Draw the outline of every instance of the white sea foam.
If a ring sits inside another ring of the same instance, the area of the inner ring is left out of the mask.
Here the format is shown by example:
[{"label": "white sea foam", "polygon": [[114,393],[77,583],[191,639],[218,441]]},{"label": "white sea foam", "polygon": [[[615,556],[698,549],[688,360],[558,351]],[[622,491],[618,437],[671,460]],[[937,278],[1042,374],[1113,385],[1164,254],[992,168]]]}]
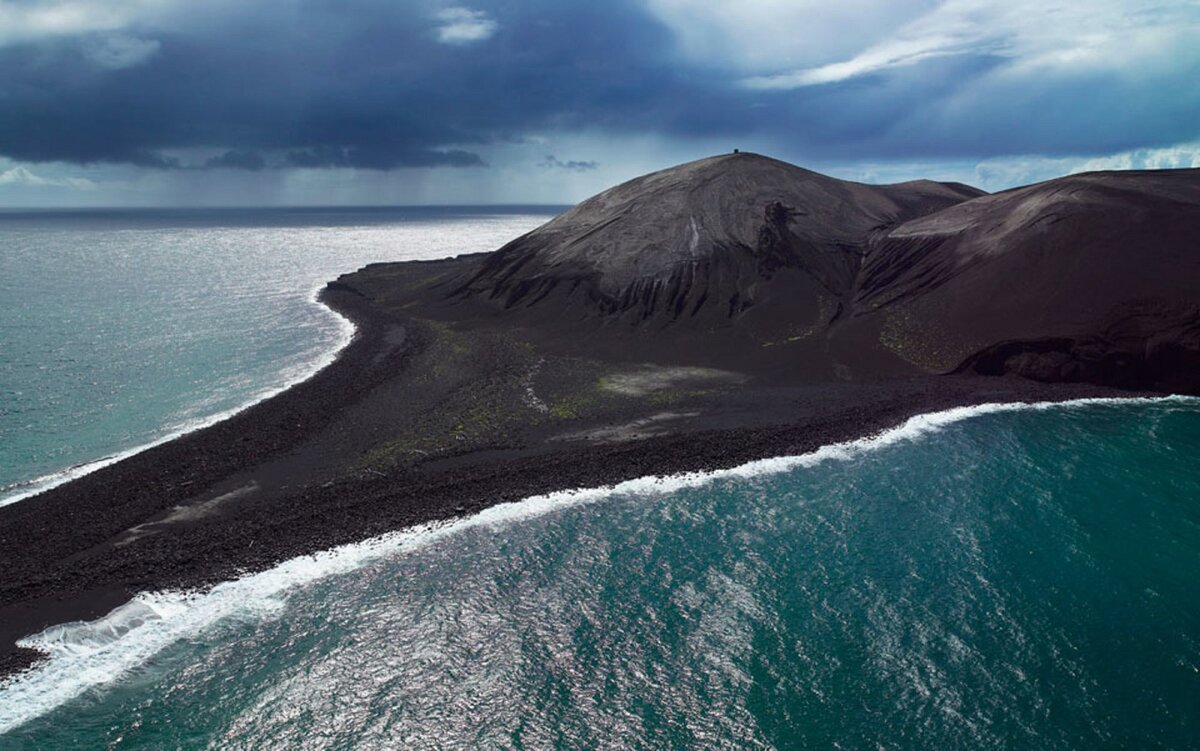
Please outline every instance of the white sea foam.
[{"label": "white sea foam", "polygon": [[753,461],[730,469],[638,478],[609,486],[556,492],[490,507],[472,516],[446,522],[425,524],[314,554],[288,560],[271,569],[220,584],[204,592],[163,592],[142,594],[98,620],[57,625],[18,643],[43,651],[49,656],[34,669],[0,682],[0,735],[45,714],[93,688],[109,684],[173,644],[196,637],[220,621],[233,618],[256,619],[281,613],[290,590],[339,574],[348,573],[381,558],[409,553],[468,528],[502,526],[617,495],[633,494],[655,496],[726,479],[736,480],[775,474],[834,460],[849,460],[874,450],[934,433],[951,424],[979,415],[1026,410],[1065,409],[1104,404],[1200,403],[1200,398],[1175,396],[1146,398],[1089,398],[1065,402],[991,403],[914,416],[899,426],[865,438],[823,446],[807,454]]},{"label": "white sea foam", "polygon": [[318,301],[323,284],[312,289],[308,302],[319,306],[331,316],[337,327],[334,346],[322,352],[315,358],[289,372],[284,372],[277,383],[258,392],[241,405],[206,416],[167,427],[164,435],[150,442],[92,461],[79,464],[20,483],[0,489],[0,506],[8,505],[31,497],[188,434],[228,419],[243,411],[311,378],[336,360],[339,354],[350,344],[355,332],[355,326],[346,318]]}]

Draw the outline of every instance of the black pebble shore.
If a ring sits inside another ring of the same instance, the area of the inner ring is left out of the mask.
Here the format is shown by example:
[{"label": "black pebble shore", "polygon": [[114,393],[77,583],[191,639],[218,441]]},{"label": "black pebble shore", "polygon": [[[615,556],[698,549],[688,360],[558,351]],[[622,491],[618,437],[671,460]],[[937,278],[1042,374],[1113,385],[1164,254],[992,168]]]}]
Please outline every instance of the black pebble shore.
[{"label": "black pebble shore", "polygon": [[327,285],[322,300],[354,322],[357,335],[334,363],[307,381],[221,422],[0,510],[0,677],[26,668],[40,657],[15,642],[56,623],[99,618],[140,591],[205,587],[303,555],[417,524],[557,490],[608,485],[635,477],[727,468],[760,458],[800,454],[891,428],[918,414],[982,403],[1145,395],[1140,389],[1200,394],[1200,262],[1194,239],[1200,216],[1200,169],[1080,174],[993,195],[959,184],[921,181],[875,186],[841,181],[760,155],[714,156],[637,178],[590,199],[494,252],[439,261],[372,265]]},{"label": "black pebble shore", "polygon": [[[493,361],[519,350],[483,342],[478,359],[455,375],[469,387],[430,398],[387,398],[389,383],[403,395],[413,391],[403,380],[426,366],[419,360],[438,341],[437,329],[375,305],[355,289],[334,282],[322,298],[356,325],[355,338],[333,363],[312,378],[237,415],[0,510],[0,676],[15,675],[42,657],[14,642],[54,624],[99,618],[140,591],[204,587],[296,557],[424,522],[474,513],[488,506],[562,489],[600,486],[638,477],[725,468],[762,458],[800,454],[897,426],[913,415],[984,402],[1035,401],[1133,394],[1085,384],[1040,384],[1013,378],[947,376],[784,389],[731,387],[695,397],[699,416],[663,433],[610,442],[556,440],[564,426],[535,421],[522,430],[484,430],[460,448],[423,461],[377,470],[354,461],[382,442],[377,430],[357,429],[364,408],[378,418],[381,403],[394,405],[386,423],[422,425],[461,400],[477,398],[472,384],[483,381],[520,390],[519,362],[509,375]],[[608,425],[645,414],[637,404],[618,403],[597,414],[567,421],[571,426]],[[215,500],[212,511],[179,517],[178,509],[202,509]],[[252,486],[244,498],[227,493]]]}]

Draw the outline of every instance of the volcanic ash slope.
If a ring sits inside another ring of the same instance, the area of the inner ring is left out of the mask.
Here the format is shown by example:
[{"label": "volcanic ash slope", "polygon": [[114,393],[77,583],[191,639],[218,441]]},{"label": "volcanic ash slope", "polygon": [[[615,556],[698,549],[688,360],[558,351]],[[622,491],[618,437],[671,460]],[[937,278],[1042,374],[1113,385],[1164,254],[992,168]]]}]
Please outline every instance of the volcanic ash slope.
[{"label": "volcanic ash slope", "polygon": [[504,326],[555,350],[617,359],[720,367],[792,382],[866,380],[959,370],[989,375],[1010,373],[1045,381],[1086,381],[1105,385],[1196,392],[1200,386],[1200,170],[1081,174],[990,196],[962,184],[921,181],[878,186],[842,181],[756,154],[736,154],[705,159],[640,177],[599,194],[496,252],[462,259],[451,270],[415,286],[386,284],[394,274],[376,269],[343,279],[381,302],[471,327]]}]

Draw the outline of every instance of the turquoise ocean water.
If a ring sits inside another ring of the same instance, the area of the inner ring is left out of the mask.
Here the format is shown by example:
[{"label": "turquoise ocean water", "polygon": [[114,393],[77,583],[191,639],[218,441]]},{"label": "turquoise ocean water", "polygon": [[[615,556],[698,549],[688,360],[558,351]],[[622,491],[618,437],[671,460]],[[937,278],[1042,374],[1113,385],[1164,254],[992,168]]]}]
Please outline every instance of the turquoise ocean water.
[{"label": "turquoise ocean water", "polygon": [[611,489],[565,493],[497,507],[453,524],[413,529],[290,562],[202,593],[148,593],[96,623],[55,627],[31,640],[53,656],[38,669],[0,687],[0,749],[401,749],[514,748],[1041,749],[1196,748],[1200,729],[1200,400],[1170,398],[1146,401],[1102,401],[1046,407],[964,409],[920,417],[884,436],[708,475],[636,481]]},{"label": "turquoise ocean water", "polygon": [[556,208],[516,207],[508,209],[449,208],[38,212],[0,212],[0,504],[12,502],[144,446],[210,422],[305,377],[330,360],[349,335],[345,322],[313,299],[325,282],[372,262],[443,257],[490,250],[546,221]]}]

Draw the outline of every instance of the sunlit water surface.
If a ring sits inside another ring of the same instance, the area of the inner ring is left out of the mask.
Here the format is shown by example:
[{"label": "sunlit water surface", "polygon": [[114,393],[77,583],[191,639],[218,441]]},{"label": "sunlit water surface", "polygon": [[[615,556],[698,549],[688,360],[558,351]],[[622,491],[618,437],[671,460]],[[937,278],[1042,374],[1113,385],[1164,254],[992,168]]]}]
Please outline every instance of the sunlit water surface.
[{"label": "sunlit water surface", "polygon": [[123,211],[0,213],[0,504],[18,500],[153,442],[201,426],[314,373],[349,339],[347,322],[313,301],[316,291],[328,281],[371,262],[434,258],[492,250],[547,220],[557,209],[542,207],[506,208]]},{"label": "sunlit water surface", "polygon": [[303,559],[195,598],[148,598],[161,612],[122,637],[74,628],[46,637],[58,652],[48,668],[0,692],[0,748],[227,749],[689,748],[998,749],[1195,748],[1200,731],[1200,405],[1191,399],[990,412],[911,426],[883,441],[831,450],[809,459],[766,463],[710,479],[631,484],[619,492],[560,496],[503,507],[448,528],[419,530],[315,559]]}]

